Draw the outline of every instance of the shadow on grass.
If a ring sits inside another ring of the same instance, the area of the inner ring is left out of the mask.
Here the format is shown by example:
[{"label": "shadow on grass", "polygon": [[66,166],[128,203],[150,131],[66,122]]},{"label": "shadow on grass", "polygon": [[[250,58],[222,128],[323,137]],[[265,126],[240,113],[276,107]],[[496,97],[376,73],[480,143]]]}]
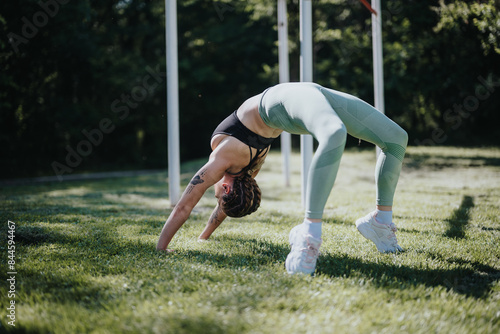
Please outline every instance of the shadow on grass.
[{"label": "shadow on grass", "polygon": [[332,277],[354,277],[363,276],[372,279],[377,286],[404,289],[409,285],[417,285],[421,284],[434,287],[441,286],[457,293],[476,298],[482,298],[486,296],[491,289],[494,282],[500,280],[500,271],[492,267],[475,262],[472,262],[461,259],[446,259],[447,262],[454,263],[458,263],[464,266],[471,267],[474,269],[459,268],[455,269],[423,269],[397,265],[369,262],[364,261],[346,256],[333,256],[327,255],[319,257],[316,273],[326,275]]},{"label": "shadow on grass", "polygon": [[219,239],[221,243],[233,243],[234,247],[222,253],[215,252],[211,249],[206,251],[202,250],[190,250],[183,252],[182,257],[198,262],[207,263],[218,267],[233,268],[238,268],[247,267],[256,268],[260,266],[283,261],[289,251],[289,247],[267,241],[250,238],[243,238],[224,236]]},{"label": "shadow on grass", "polygon": [[102,308],[104,303],[108,300],[113,299],[108,292],[107,285],[90,280],[76,274],[60,274],[57,267],[53,272],[49,269],[41,271],[30,268],[26,268],[22,270],[22,287],[20,291],[27,297],[34,296],[35,300],[41,297],[45,297],[53,301],[64,303],[69,301],[74,302],[86,307],[95,309]]},{"label": "shadow on grass", "polygon": [[[461,259],[440,259],[451,264],[457,264],[468,268],[445,269],[424,269],[398,265],[370,262],[346,256],[320,255],[315,273],[333,277],[364,277],[373,281],[376,286],[402,289],[422,284],[426,286],[436,287],[440,286],[466,296],[477,298],[483,298],[489,293],[495,281],[500,280],[500,271],[490,266]],[[189,250],[183,253],[182,258],[192,261],[225,268],[240,268],[245,267],[256,268],[267,264],[282,262],[284,268],[284,261],[290,250],[289,246],[256,239],[231,238],[226,236],[225,241],[233,242],[240,251],[232,253],[228,252],[220,253],[215,253],[211,250]],[[430,258],[437,258],[436,254],[430,254]],[[245,249],[252,249],[252,252],[246,252]]]},{"label": "shadow on grass", "polygon": [[[319,257],[316,273],[334,278],[359,277],[372,281],[375,286],[399,289],[405,289],[412,286],[423,285],[433,287],[441,287],[469,297],[483,298],[490,292],[494,283],[500,279],[500,271],[490,266],[458,258],[444,258],[439,254],[428,253],[428,258],[460,266],[460,268],[442,269],[417,268],[387,263],[378,263],[350,257],[346,255],[335,255],[323,254]],[[70,254],[49,254],[45,256],[55,264],[44,264],[47,271],[52,265],[56,269],[60,267],[59,260],[66,261],[66,265],[80,262],[84,265],[83,270],[92,268],[93,274],[98,276],[124,274],[130,271],[143,270],[134,264],[125,262],[137,258],[140,263],[150,261],[161,262],[161,255],[155,252],[153,245],[137,240],[118,240],[113,235],[113,227],[80,235],[67,235],[47,228],[31,226],[25,226],[17,230],[16,237],[21,246],[38,247],[47,244],[60,244],[71,250]],[[202,263],[219,268],[236,269],[246,268],[253,269],[282,262],[284,272],[284,261],[290,250],[288,244],[276,243],[268,240],[225,235],[216,240],[222,247],[207,244],[207,249],[196,249],[178,252],[170,258],[172,261]],[[33,290],[60,296],[61,300],[67,298],[80,301],[84,305],[97,307],[110,298],[114,298],[101,291],[107,287],[80,277],[59,273],[55,270],[50,277],[42,276],[37,270],[23,272],[23,290],[28,291]],[[85,296],[93,297],[88,301]],[[118,255],[120,260],[113,258]],[[95,303],[96,297],[99,303]]]},{"label": "shadow on grass", "polygon": [[46,228],[34,226],[25,226],[17,229],[16,234],[16,240],[18,244],[25,245],[36,245],[48,242],[53,239],[58,237],[59,233],[54,234],[53,230],[49,232]]},{"label": "shadow on grass", "polygon": [[[120,299],[120,295],[108,292],[109,284],[99,282],[99,278],[104,276],[127,275],[132,271],[139,272],[147,269],[143,261],[154,260],[160,256],[151,245],[140,240],[119,239],[115,237],[115,226],[109,227],[101,227],[97,230],[93,230],[91,225],[87,231],[83,226],[76,232],[65,233],[46,227],[24,225],[16,228],[16,246],[24,255],[16,263],[22,282],[19,292],[29,296],[50,296],[51,299],[63,302],[70,300],[86,307],[101,308],[109,300]],[[1,272],[0,279],[6,280],[6,272]],[[36,256],[28,256],[32,251]]]},{"label": "shadow on grass", "polygon": [[[500,279],[500,271],[490,266],[461,259],[440,259],[451,264],[457,264],[468,268],[445,269],[423,269],[404,266],[364,261],[347,256],[321,255],[318,261],[316,273],[334,277],[364,277],[373,281],[376,286],[403,289],[421,284],[434,287],[440,286],[466,296],[477,298],[483,298],[489,293],[494,282]],[[241,252],[231,253],[215,254],[210,250],[187,250],[182,257],[192,261],[205,263],[219,267],[234,268],[249,267],[253,268],[272,263],[283,262],[290,250],[289,246],[256,239],[248,239],[232,238],[225,236],[226,240],[235,243],[237,249],[241,249]],[[437,258],[436,254],[430,254],[430,258]],[[250,248],[253,252],[244,252]]]},{"label": "shadow on grass", "polygon": [[[16,229],[16,241],[20,247],[29,246],[37,247],[46,244],[58,244],[67,247],[71,252],[69,256],[77,258],[82,256],[82,251],[91,252],[108,256],[129,254],[140,255],[150,255],[153,248],[151,244],[146,244],[139,240],[122,239],[116,236],[116,226],[101,226],[97,229],[91,225],[67,224],[69,225],[78,225],[79,231],[72,231],[67,234],[61,232],[50,228],[26,225]],[[148,224],[143,224],[143,229],[148,229],[156,223],[150,223]],[[140,229],[137,234],[143,234]],[[128,251],[133,250],[133,252]]]},{"label": "shadow on grass", "polygon": [[459,208],[454,210],[452,214],[446,221],[449,225],[447,229],[443,235],[450,238],[461,239],[465,237],[465,230],[470,219],[470,209],[474,207],[473,197],[469,196],[464,196],[461,203]]},{"label": "shadow on grass", "polygon": [[435,170],[439,170],[445,168],[450,168],[459,166],[462,167],[473,167],[500,166],[500,158],[483,156],[481,155],[467,157],[461,156],[446,155],[428,154],[406,153],[404,164],[405,168],[414,169],[429,168]]}]

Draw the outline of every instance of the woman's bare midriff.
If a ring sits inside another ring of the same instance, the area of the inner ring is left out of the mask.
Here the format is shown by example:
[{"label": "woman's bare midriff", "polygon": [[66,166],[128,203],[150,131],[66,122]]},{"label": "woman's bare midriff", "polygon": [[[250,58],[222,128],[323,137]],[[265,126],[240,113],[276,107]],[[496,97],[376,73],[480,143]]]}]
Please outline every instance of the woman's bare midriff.
[{"label": "woman's bare midriff", "polygon": [[249,129],[255,133],[260,135],[266,138],[275,138],[279,136],[283,130],[279,129],[272,128],[265,124],[260,115],[258,109],[259,104],[262,94],[260,94],[246,100],[237,110],[237,115],[241,122]]},{"label": "woman's bare midriff", "polygon": [[[254,133],[266,138],[276,138],[281,134],[282,130],[272,128],[265,124],[259,114],[258,107],[260,101],[261,95],[257,95],[246,100],[237,110],[237,115],[242,124]],[[238,171],[247,166],[251,158],[257,154],[257,149],[250,147],[252,153],[250,156],[249,146],[241,142],[236,138],[223,134],[215,134],[211,140],[211,147],[213,151],[222,143],[224,143],[224,150],[227,147],[231,149],[234,158],[232,169],[238,170]],[[267,155],[267,151],[259,160],[257,166],[261,164]],[[232,144],[227,143],[228,139]]]}]

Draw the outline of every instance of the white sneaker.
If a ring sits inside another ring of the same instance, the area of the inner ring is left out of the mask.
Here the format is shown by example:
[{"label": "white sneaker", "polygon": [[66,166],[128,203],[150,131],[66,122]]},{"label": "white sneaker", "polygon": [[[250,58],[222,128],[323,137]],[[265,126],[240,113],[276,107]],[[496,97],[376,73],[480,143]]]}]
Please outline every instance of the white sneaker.
[{"label": "white sneaker", "polygon": [[319,255],[319,249],[323,240],[315,238],[310,234],[304,233],[300,228],[300,224],[291,230],[289,237],[289,241],[291,245],[291,251],[288,255],[285,264],[286,269],[289,274],[303,273],[308,274],[312,274],[315,270],[317,259]]},{"label": "white sneaker", "polygon": [[379,252],[384,253],[389,252],[393,252],[404,251],[399,245],[395,233],[397,229],[394,223],[388,224],[390,225],[377,223],[372,212],[366,216],[357,220],[356,222],[356,226],[359,232],[366,238],[374,242]]}]

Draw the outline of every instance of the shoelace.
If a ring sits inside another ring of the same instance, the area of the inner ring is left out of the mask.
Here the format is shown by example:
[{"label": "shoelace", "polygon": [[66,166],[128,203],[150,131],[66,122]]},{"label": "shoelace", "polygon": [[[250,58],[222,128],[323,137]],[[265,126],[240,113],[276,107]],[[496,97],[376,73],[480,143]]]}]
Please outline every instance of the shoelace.
[{"label": "shoelace", "polygon": [[307,248],[303,249],[306,251],[306,262],[311,263],[309,262],[314,262],[318,256],[319,250],[314,247],[313,246],[308,240],[307,243]]},{"label": "shoelace", "polygon": [[398,242],[395,233],[397,230],[397,228],[395,224],[393,223],[392,222],[389,226],[392,232],[392,233],[387,237],[392,240],[394,246],[396,246]]}]

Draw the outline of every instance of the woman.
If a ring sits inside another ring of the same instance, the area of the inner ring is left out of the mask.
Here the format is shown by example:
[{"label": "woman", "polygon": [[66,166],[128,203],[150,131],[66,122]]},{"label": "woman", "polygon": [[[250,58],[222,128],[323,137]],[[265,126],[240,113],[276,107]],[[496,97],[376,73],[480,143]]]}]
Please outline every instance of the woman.
[{"label": "woman", "polygon": [[193,178],[163,227],[157,246],[157,250],[166,250],[173,236],[188,218],[192,210],[209,187],[215,184],[215,193],[218,203],[199,239],[206,240],[227,216],[240,217],[254,212],[260,204],[260,191],[254,179],[266,157],[270,143],[284,131],[294,134],[311,134],[319,143],[311,163],[307,182],[305,217],[304,222],[294,227],[290,233],[291,252],[284,263],[289,274],[302,273],[313,274],[321,241],[321,221],[325,205],[334,183],[348,134],[379,146],[382,151],[376,164],[376,209],[356,222],[357,228],[364,237],[374,242],[379,252],[392,252],[401,251],[395,235],[396,228],[392,220],[392,203],[408,139],[406,132],[394,122],[365,102],[351,95],[332,90],[313,83],[287,83],[274,86],[247,100],[231,115],[218,126],[211,139],[212,152],[209,160]]}]

